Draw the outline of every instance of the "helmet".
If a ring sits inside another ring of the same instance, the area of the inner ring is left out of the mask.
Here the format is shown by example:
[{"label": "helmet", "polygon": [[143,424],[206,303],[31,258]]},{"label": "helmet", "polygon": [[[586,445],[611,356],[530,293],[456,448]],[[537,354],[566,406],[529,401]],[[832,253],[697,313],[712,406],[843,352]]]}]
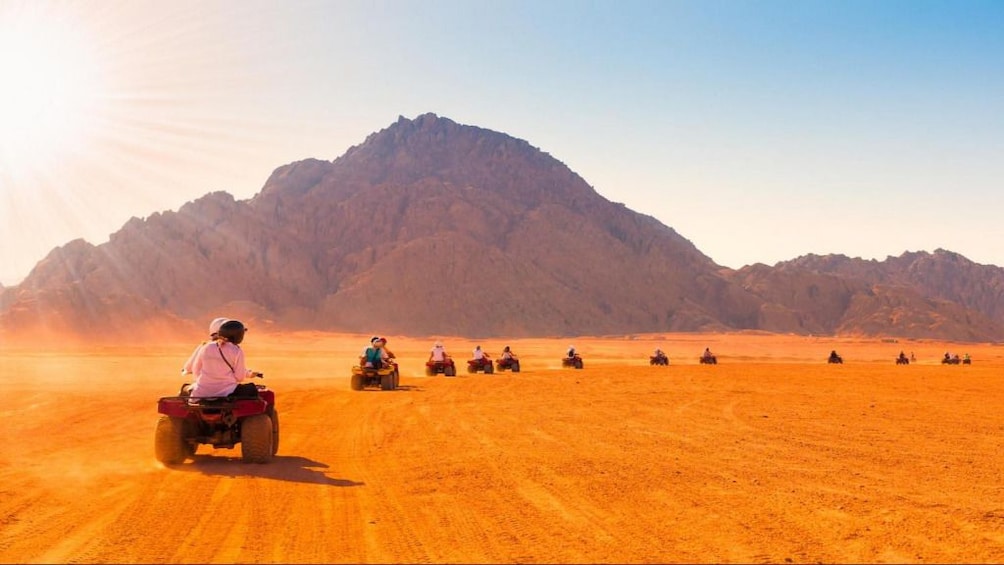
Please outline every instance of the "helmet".
[{"label": "helmet", "polygon": [[229,318],[221,317],[213,319],[209,327],[210,336],[215,338],[219,331],[221,325],[228,321]]},{"label": "helmet", "polygon": [[228,320],[221,325],[219,331],[219,336],[235,344],[240,344],[242,341],[247,330],[245,326],[238,320]]},{"label": "helmet", "polygon": [[509,352],[510,351],[510,347],[508,345],[504,347],[504,351],[506,352]]},{"label": "helmet", "polygon": [[480,344],[479,346],[478,344],[475,349],[478,350],[482,349],[481,348]]}]

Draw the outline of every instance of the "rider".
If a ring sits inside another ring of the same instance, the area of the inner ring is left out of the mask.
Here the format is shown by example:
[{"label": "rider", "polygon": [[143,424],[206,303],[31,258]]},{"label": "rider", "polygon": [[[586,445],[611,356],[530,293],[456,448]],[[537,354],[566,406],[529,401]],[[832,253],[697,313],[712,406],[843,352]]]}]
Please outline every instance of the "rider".
[{"label": "rider", "polygon": [[499,357],[503,360],[510,361],[514,359],[515,355],[511,351],[510,346],[506,345],[504,348],[502,353]]},{"label": "rider", "polygon": [[433,348],[431,349],[430,354],[429,361],[438,362],[444,362],[448,359],[448,355],[441,341],[436,341]]},{"label": "rider", "polygon": [[713,354],[707,346],[702,355],[703,360],[704,359],[709,359],[713,358]]},{"label": "rider", "polygon": [[840,357],[835,350],[831,350],[830,357],[829,355],[829,360],[834,361],[838,360],[841,358]]},{"label": "rider", "polygon": [[904,351],[901,351],[898,357],[900,361],[908,361],[908,359]]},{"label": "rider", "polygon": [[477,361],[482,361],[488,357],[482,349],[480,345],[477,345],[473,351],[473,359]]},{"label": "rider", "polygon": [[379,337],[380,344],[380,348],[382,360],[383,363],[387,364],[391,363],[390,359],[396,359],[396,355],[390,350],[386,346],[388,340],[384,337]]},{"label": "rider", "polygon": [[963,361],[969,363],[967,362],[971,362],[971,358],[969,354],[967,353],[965,353],[963,357]]},{"label": "rider", "polygon": [[665,353],[660,349],[662,348],[656,348],[654,352],[654,357],[660,359],[665,357]]},{"label": "rider", "polygon": [[569,345],[567,353],[567,358],[571,359],[575,357],[576,353],[574,345]]},{"label": "rider", "polygon": [[232,395],[257,395],[257,387],[252,383],[240,384],[246,379],[252,377],[254,373],[246,368],[243,350],[239,346],[245,336],[246,328],[239,320],[228,320],[220,325],[216,338],[199,349],[191,369],[197,377],[190,390],[192,398],[221,397]]},{"label": "rider", "polygon": [[361,367],[378,369],[382,367],[385,359],[382,349],[382,342],[380,336],[373,336],[370,342],[370,346],[364,349],[359,362]]},{"label": "rider", "polygon": [[[197,346],[183,365],[182,371],[182,375],[188,375],[193,374],[192,366],[201,348],[206,345],[209,341],[204,341]],[[209,326],[210,340],[215,340],[218,336],[219,327],[229,319],[221,316],[213,320]]]}]

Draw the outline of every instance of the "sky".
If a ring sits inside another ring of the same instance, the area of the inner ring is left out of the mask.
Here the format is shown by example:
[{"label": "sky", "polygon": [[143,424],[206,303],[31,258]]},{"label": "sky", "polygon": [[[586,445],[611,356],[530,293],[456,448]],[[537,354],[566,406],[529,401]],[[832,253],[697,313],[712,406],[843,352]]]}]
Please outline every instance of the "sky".
[{"label": "sky", "polygon": [[847,0],[735,1],[477,1],[113,1],[0,0],[0,285],[18,284],[48,252],[79,237],[99,245],[132,217],[144,218],[222,189],[243,200],[255,196],[275,167],[306,158],[332,160],[399,118],[429,113],[522,138],[566,164],[602,195],[671,226],[720,265],[735,268],[758,262],[770,264],[813,252],[879,259],[909,251],[951,249],[983,264],[1004,264],[1004,2]]}]

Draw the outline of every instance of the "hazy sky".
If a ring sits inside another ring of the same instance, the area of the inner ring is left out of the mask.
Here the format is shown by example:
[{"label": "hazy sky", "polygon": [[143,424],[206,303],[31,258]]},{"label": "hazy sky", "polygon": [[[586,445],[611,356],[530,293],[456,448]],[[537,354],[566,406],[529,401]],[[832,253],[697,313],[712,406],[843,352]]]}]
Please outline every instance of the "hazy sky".
[{"label": "hazy sky", "polygon": [[0,284],[16,284],[53,248],[80,237],[101,244],[128,219],[176,208],[210,191],[226,190],[242,200],[255,195],[275,167],[307,157],[332,160],[397,119],[427,112],[514,135],[560,159],[608,199],[653,216],[677,230],[718,263],[731,267],[789,259],[810,252],[881,258],[908,250],[953,249],[981,263],[1004,263],[1004,2],[770,1],[414,1],[242,2],[129,1],[59,2],[0,0]]}]

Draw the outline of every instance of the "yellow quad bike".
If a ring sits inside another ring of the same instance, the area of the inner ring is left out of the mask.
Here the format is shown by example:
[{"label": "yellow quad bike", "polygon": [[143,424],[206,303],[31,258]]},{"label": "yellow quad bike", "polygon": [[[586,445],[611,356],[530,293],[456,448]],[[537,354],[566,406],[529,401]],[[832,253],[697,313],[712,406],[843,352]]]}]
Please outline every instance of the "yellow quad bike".
[{"label": "yellow quad bike", "polygon": [[378,387],[382,390],[386,391],[396,389],[399,384],[399,371],[397,363],[392,362],[379,369],[368,367],[353,366],[352,370],[351,385],[351,389],[358,391],[363,390],[367,387]]}]

